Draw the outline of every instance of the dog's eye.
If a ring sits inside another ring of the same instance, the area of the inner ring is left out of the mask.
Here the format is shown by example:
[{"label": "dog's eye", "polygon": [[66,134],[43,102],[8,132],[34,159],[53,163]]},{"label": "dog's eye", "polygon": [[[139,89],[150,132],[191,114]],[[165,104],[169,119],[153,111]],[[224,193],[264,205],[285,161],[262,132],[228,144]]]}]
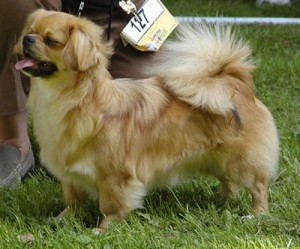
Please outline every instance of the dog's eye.
[{"label": "dog's eye", "polygon": [[46,44],[50,46],[53,45],[56,45],[58,42],[48,36],[44,38],[45,45]]}]

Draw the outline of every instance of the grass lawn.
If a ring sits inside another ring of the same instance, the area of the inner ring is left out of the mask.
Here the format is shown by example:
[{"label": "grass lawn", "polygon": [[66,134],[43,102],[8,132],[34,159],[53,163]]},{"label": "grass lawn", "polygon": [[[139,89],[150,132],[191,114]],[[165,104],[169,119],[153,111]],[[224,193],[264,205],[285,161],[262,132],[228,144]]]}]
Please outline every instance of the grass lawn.
[{"label": "grass lawn", "polygon": [[[145,208],[131,213],[125,222],[114,222],[105,233],[97,236],[91,232],[91,228],[96,226],[100,219],[97,200],[90,199],[75,217],[71,217],[58,225],[49,218],[58,214],[63,209],[63,201],[59,183],[47,175],[43,169],[39,168],[35,175],[14,189],[0,188],[0,248],[129,248],[272,248],[300,248],[300,115],[300,26],[246,25],[248,26],[234,26],[234,30],[247,40],[253,48],[253,59],[257,66],[254,76],[256,94],[270,109],[276,119],[281,143],[281,157],[278,175],[269,188],[270,215],[255,217],[251,219],[242,219],[244,215],[251,214],[249,193],[242,191],[236,201],[224,202],[221,196],[218,182],[210,178],[198,178],[173,189],[168,188],[151,192],[145,200]],[[275,7],[268,5],[256,7],[253,0],[226,1],[174,0],[164,0],[173,15],[232,16],[285,16],[300,17],[300,1],[294,1],[291,7]],[[34,240],[28,244],[19,240],[17,236],[29,233],[33,236]]]}]

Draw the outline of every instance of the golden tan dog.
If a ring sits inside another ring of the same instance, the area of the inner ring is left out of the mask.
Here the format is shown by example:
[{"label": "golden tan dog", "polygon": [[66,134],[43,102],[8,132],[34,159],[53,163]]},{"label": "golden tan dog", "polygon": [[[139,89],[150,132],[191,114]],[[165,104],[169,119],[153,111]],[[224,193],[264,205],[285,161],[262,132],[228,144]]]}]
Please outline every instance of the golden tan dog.
[{"label": "golden tan dog", "polygon": [[85,19],[81,19],[68,14],[50,11],[38,10],[29,17],[15,51],[24,58],[15,67],[33,78],[28,104],[32,115],[35,134],[41,149],[41,160],[52,173],[61,180],[66,207],[82,202],[86,192],[96,193],[99,197],[100,210],[105,217],[99,227],[104,229],[112,219],[125,217],[128,212],[141,207],[148,188],[175,183],[199,173],[212,175],[219,179],[225,195],[234,196],[239,186],[247,188],[252,195],[253,209],[257,212],[268,211],[267,190],[269,180],[276,172],[279,150],[277,134],[273,119],[267,108],[254,96],[252,88],[252,73],[254,66],[247,60],[250,50],[245,43],[235,38],[230,29],[219,26],[212,27],[201,25],[197,27],[183,26],[179,31],[175,40],[166,43],[155,65],[147,69],[150,77],[142,80],[124,79],[113,80],[107,69],[112,51],[112,45],[102,40],[102,28]]}]

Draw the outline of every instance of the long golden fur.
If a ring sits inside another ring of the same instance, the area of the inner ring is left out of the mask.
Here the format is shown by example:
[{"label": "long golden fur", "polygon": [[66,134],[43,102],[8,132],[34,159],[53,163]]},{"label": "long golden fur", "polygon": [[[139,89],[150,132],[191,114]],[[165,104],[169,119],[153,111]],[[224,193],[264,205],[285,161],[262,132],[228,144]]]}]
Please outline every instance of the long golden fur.
[{"label": "long golden fur", "polygon": [[273,119],[269,111],[253,94],[252,72],[255,68],[248,59],[251,49],[242,41],[237,39],[228,28],[217,25],[184,26],[179,29],[176,39],[166,43],[155,64],[147,68],[149,78],[140,80],[128,79],[112,79],[107,69],[112,52],[112,44],[101,39],[104,30],[88,20],[57,12],[38,10],[29,17],[15,51],[26,59],[15,66],[33,78],[28,103],[33,119],[34,131],[41,150],[41,160],[50,171],[61,180],[66,207],[82,202],[86,192],[96,193],[99,197],[100,210],[105,217],[99,227],[104,229],[112,219],[125,217],[129,211],[142,207],[143,199],[148,189],[157,186],[176,183],[183,179],[194,176],[199,173],[212,175],[219,179],[225,195],[234,196],[239,186],[247,188],[252,195],[253,209],[257,212],[264,212],[268,210],[267,192],[268,182],[276,172],[279,151],[277,132]]}]

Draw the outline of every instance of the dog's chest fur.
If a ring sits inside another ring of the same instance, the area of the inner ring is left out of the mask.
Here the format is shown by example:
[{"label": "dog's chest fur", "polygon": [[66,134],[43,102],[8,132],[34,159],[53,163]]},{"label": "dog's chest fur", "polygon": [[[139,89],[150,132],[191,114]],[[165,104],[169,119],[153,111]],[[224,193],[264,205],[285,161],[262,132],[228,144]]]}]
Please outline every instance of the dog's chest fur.
[{"label": "dog's chest fur", "polygon": [[60,179],[65,178],[91,189],[95,190],[96,173],[96,169],[93,163],[89,158],[81,149],[79,145],[71,141],[76,138],[72,132],[72,124],[68,127],[60,120],[65,119],[66,111],[60,100],[55,93],[47,90],[47,91],[39,84],[32,87],[29,98],[28,105],[31,112],[34,125],[34,130],[37,140],[40,145],[41,150],[40,152],[42,161],[53,174]]}]

